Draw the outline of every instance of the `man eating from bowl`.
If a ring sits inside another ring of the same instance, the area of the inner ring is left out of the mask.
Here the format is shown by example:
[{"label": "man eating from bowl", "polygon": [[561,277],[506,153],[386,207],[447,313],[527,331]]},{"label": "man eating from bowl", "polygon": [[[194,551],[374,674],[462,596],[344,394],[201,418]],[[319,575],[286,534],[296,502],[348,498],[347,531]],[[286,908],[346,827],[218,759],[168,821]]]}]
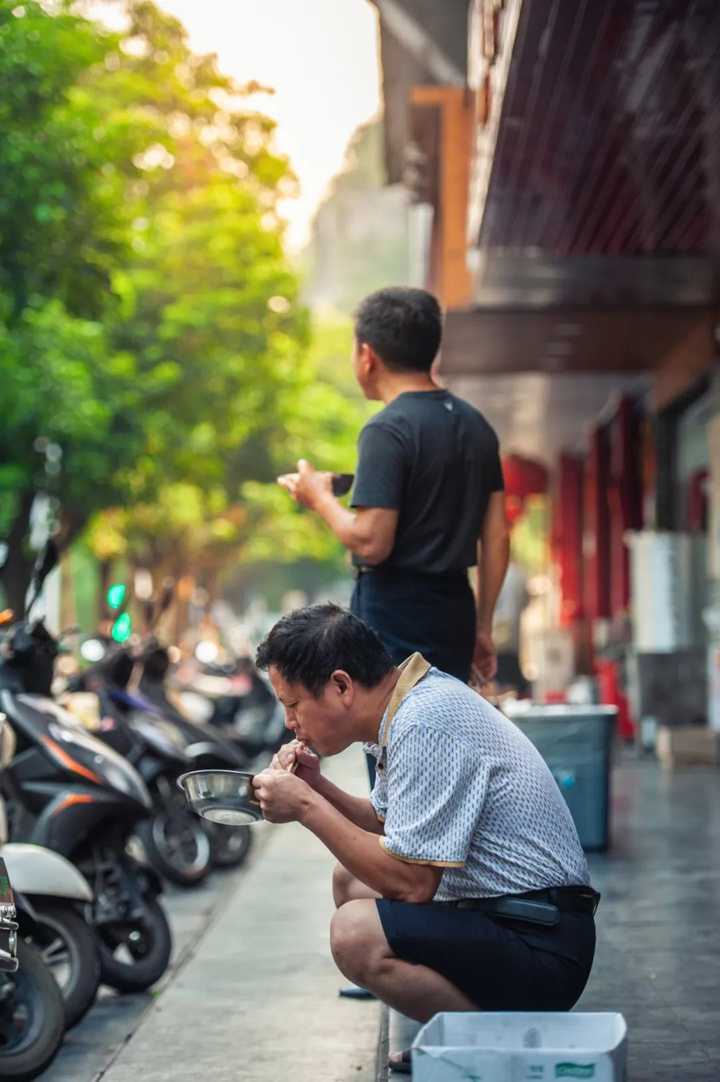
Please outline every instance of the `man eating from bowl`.
[{"label": "man eating from bowl", "polygon": [[[328,603],[299,610],[281,618],[258,649],[257,664],[267,671],[295,738],[252,783],[266,819],[277,823],[297,821],[317,836],[338,860],[332,883],[337,909],[331,925],[331,949],[342,973],[409,1017],[424,1022],[440,1011],[509,1010],[568,1010],[577,1002],[589,975],[595,947],[594,913],[598,896],[589,886],[588,868],[567,806],[539,752],[513,724],[464,683],[428,665],[418,653],[396,668],[376,634],[359,617]],[[359,742],[377,759],[377,779],[370,799],[348,795],[321,774],[320,759],[340,752]],[[391,1066],[408,1068],[405,1052]]]}]

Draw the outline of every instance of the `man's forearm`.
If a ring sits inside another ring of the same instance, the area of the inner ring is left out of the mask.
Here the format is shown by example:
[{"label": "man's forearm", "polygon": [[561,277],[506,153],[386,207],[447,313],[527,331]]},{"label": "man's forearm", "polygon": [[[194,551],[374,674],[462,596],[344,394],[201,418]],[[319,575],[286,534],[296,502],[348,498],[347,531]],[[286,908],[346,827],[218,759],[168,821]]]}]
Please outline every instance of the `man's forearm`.
[{"label": "man's forearm", "polygon": [[349,794],[322,776],[316,788],[316,792],[322,796],[348,820],[365,831],[379,835],[383,833],[383,823],[378,817],[370,800]]},{"label": "man's forearm", "polygon": [[326,523],[342,544],[352,552],[360,554],[365,539],[359,536],[356,526],[356,514],[343,506],[337,498],[330,494],[325,494],[314,506],[314,510]]},{"label": "man's forearm", "polygon": [[492,543],[484,542],[480,545],[477,573],[477,629],[490,634],[495,606],[508,568],[510,545],[509,537],[506,536]]},{"label": "man's forearm", "polygon": [[364,830],[348,819],[316,790],[309,790],[308,798],[300,820],[333,854],[348,872],[383,897],[396,900],[421,903],[431,900],[436,890],[438,879],[436,870],[428,866],[404,863],[384,851],[376,834]]}]

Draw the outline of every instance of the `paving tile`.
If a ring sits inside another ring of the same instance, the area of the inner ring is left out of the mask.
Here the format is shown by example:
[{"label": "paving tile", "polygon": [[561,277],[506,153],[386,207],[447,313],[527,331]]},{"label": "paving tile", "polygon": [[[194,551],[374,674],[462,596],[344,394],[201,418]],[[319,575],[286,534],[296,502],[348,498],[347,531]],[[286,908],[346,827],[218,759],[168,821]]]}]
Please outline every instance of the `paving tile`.
[{"label": "paving tile", "polygon": [[595,968],[578,1008],[622,1010],[628,1024],[630,1056],[629,1082],[716,1082],[720,1077],[720,943],[716,915],[720,909],[720,773],[702,768],[666,774],[653,763],[624,760],[614,777],[614,836],[618,843],[605,855],[590,858],[593,877],[604,896],[598,914],[598,943]]},{"label": "paving tile", "polygon": [[[204,1078],[217,1082],[265,1082],[290,1076],[294,1082],[364,1082],[372,1076],[372,1046],[377,1027],[378,1005],[338,1001],[335,994],[339,979],[327,950],[328,860],[322,849],[290,827],[269,832],[268,849],[249,874],[234,885],[234,899],[203,938],[199,949],[158,998],[107,996],[75,1032],[42,1082],[93,1082],[117,1049],[121,1050],[103,1078],[108,1082],[195,1082]],[[596,964],[578,1008],[582,1010],[621,1010],[629,1024],[629,1082],[718,1082],[720,1078],[720,937],[716,920],[720,907],[720,772],[702,769],[665,773],[655,763],[624,758],[613,780],[613,848],[590,858],[594,881],[604,896],[599,910]],[[171,913],[184,941],[201,930],[214,899],[203,891],[169,896]],[[289,1047],[288,1032],[299,1035]]]}]

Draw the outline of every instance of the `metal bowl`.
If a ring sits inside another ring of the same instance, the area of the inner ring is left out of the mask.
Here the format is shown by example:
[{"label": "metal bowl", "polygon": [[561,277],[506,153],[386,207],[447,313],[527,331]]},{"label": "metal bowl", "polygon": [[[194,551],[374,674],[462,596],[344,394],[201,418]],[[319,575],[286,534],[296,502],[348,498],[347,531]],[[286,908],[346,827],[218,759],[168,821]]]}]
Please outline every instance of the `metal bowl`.
[{"label": "metal bowl", "polygon": [[253,795],[252,782],[253,774],[241,771],[224,770],[198,770],[183,774],[177,780],[178,787],[184,792],[188,804],[196,813],[212,822],[231,826],[250,825],[263,819],[260,807]]}]

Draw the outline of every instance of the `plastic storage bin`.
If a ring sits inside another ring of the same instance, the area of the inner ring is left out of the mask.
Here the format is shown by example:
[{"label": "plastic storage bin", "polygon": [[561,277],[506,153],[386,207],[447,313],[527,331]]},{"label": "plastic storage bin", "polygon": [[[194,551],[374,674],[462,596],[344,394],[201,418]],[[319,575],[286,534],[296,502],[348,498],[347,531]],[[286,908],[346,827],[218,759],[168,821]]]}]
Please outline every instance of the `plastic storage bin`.
[{"label": "plastic storage bin", "polygon": [[419,1031],[412,1047],[412,1070],[414,1082],[510,1082],[547,1082],[558,1079],[591,1079],[595,1082],[623,1082],[626,1076],[627,1030],[623,1015],[614,1012],[542,1013],[439,1013]]},{"label": "plastic storage bin", "polygon": [[507,711],[509,717],[528,737],[537,748],[552,772],[570,809],[583,848],[588,851],[603,851],[608,848],[610,828],[610,776],[612,743],[616,726],[617,708],[613,706],[593,705],[587,706],[545,705],[524,706],[518,704]]}]

